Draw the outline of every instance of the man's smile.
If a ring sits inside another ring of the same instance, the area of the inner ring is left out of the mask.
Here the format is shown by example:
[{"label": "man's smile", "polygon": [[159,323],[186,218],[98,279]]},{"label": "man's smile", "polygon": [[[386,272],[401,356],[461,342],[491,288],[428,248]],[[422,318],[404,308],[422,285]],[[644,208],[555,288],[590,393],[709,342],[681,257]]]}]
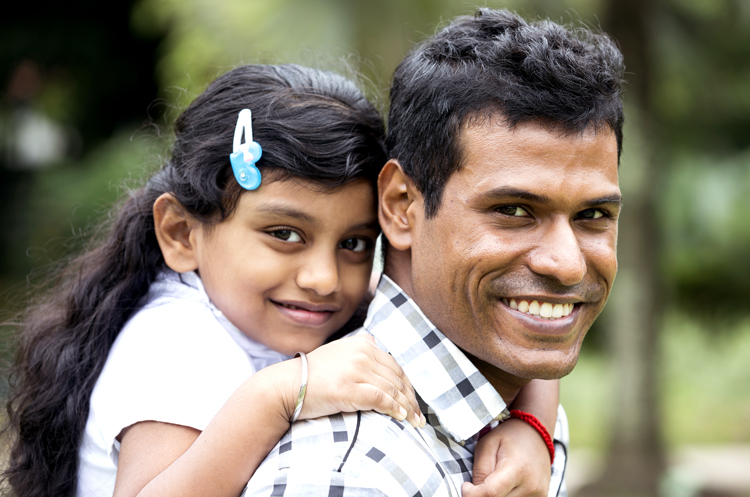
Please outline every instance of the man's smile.
[{"label": "man's smile", "polygon": [[500,313],[495,316],[501,320],[496,323],[496,329],[503,329],[506,333],[513,329],[525,336],[534,343],[533,347],[540,347],[542,342],[547,343],[556,342],[567,343],[581,332],[581,319],[586,319],[587,313],[587,307],[586,302],[568,297],[564,299],[554,299],[548,296],[544,300],[539,297],[503,297],[496,300]]},{"label": "man's smile", "polygon": [[569,316],[574,310],[575,303],[554,303],[533,299],[527,299],[503,298],[503,303],[513,309],[529,315],[551,320]]}]

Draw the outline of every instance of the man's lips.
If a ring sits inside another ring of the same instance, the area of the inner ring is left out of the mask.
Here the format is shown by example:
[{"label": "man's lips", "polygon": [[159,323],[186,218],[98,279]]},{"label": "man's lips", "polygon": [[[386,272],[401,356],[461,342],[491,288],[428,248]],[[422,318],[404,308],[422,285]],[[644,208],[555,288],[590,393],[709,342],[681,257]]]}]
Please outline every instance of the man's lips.
[{"label": "man's lips", "polygon": [[327,322],[335,312],[341,309],[334,304],[318,304],[300,301],[289,301],[291,300],[280,301],[270,300],[281,313],[293,321],[299,324],[309,326],[318,326]]},{"label": "man's lips", "polygon": [[586,302],[579,301],[571,302],[569,298],[567,302],[560,301],[556,302],[530,297],[518,297],[512,298],[508,297],[499,299],[504,307],[517,322],[530,332],[536,335],[543,335],[551,338],[556,336],[560,339],[567,337],[576,329],[582,315],[581,311]]},{"label": "man's lips", "polygon": [[549,302],[541,299],[527,298],[502,298],[504,304],[513,309],[526,314],[543,319],[554,320],[566,317],[573,313],[576,307],[576,302]]}]

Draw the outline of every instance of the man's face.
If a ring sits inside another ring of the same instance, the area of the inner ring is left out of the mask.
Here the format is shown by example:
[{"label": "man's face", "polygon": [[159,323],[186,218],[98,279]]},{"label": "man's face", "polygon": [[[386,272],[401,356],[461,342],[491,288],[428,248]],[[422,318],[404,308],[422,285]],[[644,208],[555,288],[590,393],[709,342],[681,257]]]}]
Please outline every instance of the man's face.
[{"label": "man's face", "polygon": [[461,135],[463,166],[447,182],[438,214],[430,220],[418,215],[411,250],[412,296],[425,313],[455,344],[475,356],[519,378],[558,378],[570,372],[575,365],[585,334],[606,303],[616,272],[617,220],[620,208],[616,137],[611,130],[568,135],[534,124],[519,125],[512,131],[505,124],[489,123],[465,128]]}]

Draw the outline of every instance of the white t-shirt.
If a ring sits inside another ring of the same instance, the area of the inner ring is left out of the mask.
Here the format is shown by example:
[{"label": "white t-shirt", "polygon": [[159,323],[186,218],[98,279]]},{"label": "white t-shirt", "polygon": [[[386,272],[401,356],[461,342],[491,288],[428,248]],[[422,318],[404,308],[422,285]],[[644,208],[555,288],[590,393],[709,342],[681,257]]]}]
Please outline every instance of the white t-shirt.
[{"label": "white t-shirt", "polygon": [[236,389],[253,373],[264,367],[289,358],[249,339],[233,326],[210,301],[197,274],[166,271],[157,278],[145,299],[146,304],[129,320],[115,341],[93,391],[90,403],[90,410],[79,454],[78,497],[113,496],[120,444],[116,439],[123,429],[140,421],[159,421],[191,427],[202,431]]}]

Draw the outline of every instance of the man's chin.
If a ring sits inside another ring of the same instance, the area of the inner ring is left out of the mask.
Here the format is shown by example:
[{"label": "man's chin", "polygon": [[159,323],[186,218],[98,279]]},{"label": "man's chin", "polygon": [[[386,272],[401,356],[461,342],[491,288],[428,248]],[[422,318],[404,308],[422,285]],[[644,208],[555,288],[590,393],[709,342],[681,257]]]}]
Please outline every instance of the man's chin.
[{"label": "man's chin", "polygon": [[562,378],[568,375],[575,368],[575,362],[573,364],[565,368],[556,368],[558,369],[551,368],[527,370],[521,371],[518,377],[531,380],[532,379],[553,380]]},{"label": "man's chin", "polygon": [[536,351],[533,358],[515,358],[512,360],[490,361],[494,366],[515,377],[527,380],[538,379],[550,380],[559,379],[569,374],[576,366],[579,354],[577,353],[569,355],[564,354],[558,351],[552,351],[542,352]]}]

